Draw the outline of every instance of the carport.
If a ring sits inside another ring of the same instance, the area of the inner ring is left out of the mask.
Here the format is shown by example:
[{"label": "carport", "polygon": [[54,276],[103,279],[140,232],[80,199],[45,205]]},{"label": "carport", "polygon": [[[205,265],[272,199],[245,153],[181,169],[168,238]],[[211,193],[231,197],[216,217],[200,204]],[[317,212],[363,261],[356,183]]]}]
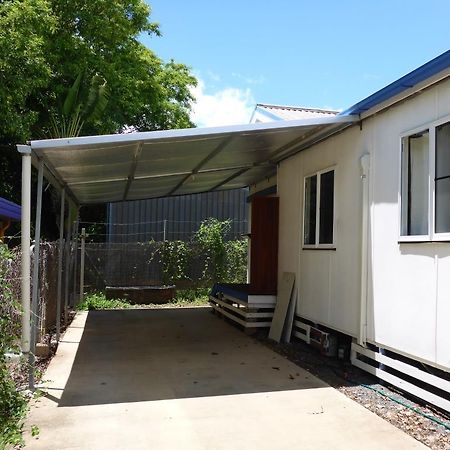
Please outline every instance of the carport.
[{"label": "carport", "polygon": [[[30,366],[33,367],[36,342],[36,331],[35,320],[38,302],[42,196],[44,178],[61,193],[60,230],[60,249],[64,244],[64,226],[66,222],[65,239],[67,249],[70,244],[71,227],[82,205],[161,197],[246,187],[275,174],[278,162],[310,145],[344,129],[357,120],[355,116],[335,116],[323,118],[211,128],[198,128],[31,141],[26,145],[18,145],[18,150],[22,155],[22,275],[21,298],[23,310],[21,351],[29,357]],[[31,185],[31,169],[32,163],[38,170],[38,181],[36,203],[33,274],[30,273]],[[62,292],[63,251],[59,251],[58,265],[57,317],[61,316],[62,305],[66,319],[68,307],[68,270],[66,274],[65,292]],[[33,371],[30,368],[30,388],[34,386]],[[68,220],[64,221],[66,202],[69,208]],[[60,325],[57,319],[56,337],[59,341]],[[65,266],[69,264],[67,250]]]},{"label": "carport", "polygon": [[[39,440],[27,436],[27,447],[34,449],[90,448],[101,449],[146,448],[238,449],[331,448],[340,449],[379,448],[408,449],[425,447],[308,373],[212,315],[207,308],[181,309],[102,311],[78,314],[60,341],[58,351],[46,374],[46,395],[32,408],[28,422],[41,430]],[[44,177],[61,193],[61,246],[64,238],[64,209],[78,210],[81,205],[193,193],[249,186],[276,173],[277,163],[304,148],[352,125],[358,118],[346,116],[205,129],[191,129],[35,141],[17,147],[22,154],[22,293],[23,315],[22,350],[33,365],[36,334],[33,319],[37,302],[42,191]],[[35,228],[35,260],[30,304],[30,238],[31,164],[38,168],[37,210]],[[60,252],[58,282],[58,308],[61,313],[62,298],[61,285],[63,260]],[[70,240],[70,217],[66,231],[66,241]],[[63,308],[67,311],[67,296]]]}]

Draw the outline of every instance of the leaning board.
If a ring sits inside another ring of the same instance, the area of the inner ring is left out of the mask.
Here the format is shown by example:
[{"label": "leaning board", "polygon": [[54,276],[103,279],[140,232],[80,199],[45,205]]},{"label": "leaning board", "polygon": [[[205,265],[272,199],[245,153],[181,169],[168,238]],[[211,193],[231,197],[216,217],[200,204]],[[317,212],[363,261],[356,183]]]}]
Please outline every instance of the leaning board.
[{"label": "leaning board", "polygon": [[295,277],[294,273],[287,272],[283,272],[278,291],[277,300],[271,325],[269,334],[269,338],[277,342],[280,342],[284,327],[289,306],[291,299]]}]

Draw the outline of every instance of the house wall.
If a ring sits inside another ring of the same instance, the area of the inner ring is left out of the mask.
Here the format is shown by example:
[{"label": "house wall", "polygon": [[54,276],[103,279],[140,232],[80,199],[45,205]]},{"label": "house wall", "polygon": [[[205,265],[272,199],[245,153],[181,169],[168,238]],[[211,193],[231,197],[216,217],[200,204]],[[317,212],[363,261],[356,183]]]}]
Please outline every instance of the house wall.
[{"label": "house wall", "polygon": [[[450,243],[399,243],[400,215],[399,211],[400,161],[400,134],[450,115],[450,80],[426,90],[420,94],[362,122],[362,129],[357,125],[280,163],[278,178],[278,191],[280,198],[279,275],[286,270],[296,273],[297,315],[357,337],[359,331],[361,258],[362,188],[360,158],[365,153],[370,153],[371,163],[369,179],[370,214],[369,225],[369,268],[367,330],[368,341],[447,370],[450,370],[450,328],[447,321],[450,316]],[[303,229],[303,180],[309,173],[335,166],[335,224],[336,250],[304,250],[301,245]]]},{"label": "house wall", "polygon": [[373,268],[369,301],[369,316],[368,339],[380,345],[396,349],[405,354],[443,368],[450,369],[450,327],[448,326],[450,315],[450,242],[420,243],[399,243],[400,215],[399,211],[400,169],[400,135],[404,133],[450,115],[450,81],[446,81],[427,90],[410,100],[364,122],[365,140],[370,144],[372,157],[371,196],[372,205],[371,220],[371,260]]},{"label": "house wall", "polygon": [[[279,168],[278,191],[280,198],[279,269],[279,278],[284,271],[296,273],[297,314],[310,320],[356,336],[359,328],[359,308],[360,224],[361,220],[359,211],[361,202],[359,157],[363,149],[361,132],[358,127],[352,127],[350,130],[298,154],[281,163]],[[302,249],[303,217],[303,187],[304,177],[317,171],[331,167],[335,168],[335,226],[334,230],[336,250]]]}]

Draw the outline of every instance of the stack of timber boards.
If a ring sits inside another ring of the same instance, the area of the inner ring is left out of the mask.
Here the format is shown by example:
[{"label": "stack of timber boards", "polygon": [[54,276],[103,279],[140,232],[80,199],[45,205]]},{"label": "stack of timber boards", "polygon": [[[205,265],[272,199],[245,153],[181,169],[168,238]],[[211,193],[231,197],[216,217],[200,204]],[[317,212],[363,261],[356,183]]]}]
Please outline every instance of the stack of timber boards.
[{"label": "stack of timber boards", "polygon": [[267,328],[271,326],[276,300],[276,296],[266,295],[268,296],[258,295],[253,296],[249,294],[244,296],[239,295],[240,299],[232,293],[219,290],[214,295],[209,295],[209,302],[211,306],[216,312],[240,325],[245,328]]}]

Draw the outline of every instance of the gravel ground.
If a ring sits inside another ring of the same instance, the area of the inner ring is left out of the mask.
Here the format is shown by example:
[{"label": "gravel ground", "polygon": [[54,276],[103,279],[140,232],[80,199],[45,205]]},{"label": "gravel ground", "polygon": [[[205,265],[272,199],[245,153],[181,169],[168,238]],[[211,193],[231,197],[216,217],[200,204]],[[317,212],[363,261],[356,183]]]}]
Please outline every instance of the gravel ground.
[{"label": "gravel ground", "polygon": [[[429,418],[425,417],[411,408],[418,410],[424,414],[450,425],[450,416],[431,407],[417,402],[389,386],[380,384],[380,380],[345,362],[323,356],[317,351],[301,341],[289,344],[279,344],[259,335],[255,335],[257,339],[278,353],[284,356],[299,366],[315,375],[352,399],[391,423],[424,444],[434,450],[450,450],[450,430]],[[395,398],[398,402],[386,397],[385,395]]]}]

